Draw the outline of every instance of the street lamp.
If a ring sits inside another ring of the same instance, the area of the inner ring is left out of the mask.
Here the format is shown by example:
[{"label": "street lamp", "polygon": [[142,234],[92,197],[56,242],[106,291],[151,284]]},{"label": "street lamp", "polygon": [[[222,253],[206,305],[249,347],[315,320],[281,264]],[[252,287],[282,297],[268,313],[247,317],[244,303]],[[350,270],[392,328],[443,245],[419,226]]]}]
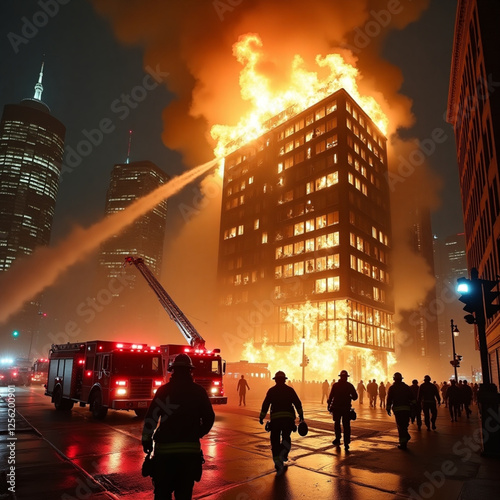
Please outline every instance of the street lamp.
[{"label": "street lamp", "polygon": [[452,349],[453,347],[453,359],[451,363],[454,367],[455,379],[458,383],[457,367],[458,363],[459,363],[457,357],[455,349],[455,336],[458,336],[459,332],[457,325],[454,325],[453,318],[451,321]]},{"label": "street lamp", "polygon": [[305,337],[303,333],[303,336],[301,340],[302,344],[302,384],[304,384],[305,380],[305,368],[306,364],[305,359],[306,359],[305,354]]}]

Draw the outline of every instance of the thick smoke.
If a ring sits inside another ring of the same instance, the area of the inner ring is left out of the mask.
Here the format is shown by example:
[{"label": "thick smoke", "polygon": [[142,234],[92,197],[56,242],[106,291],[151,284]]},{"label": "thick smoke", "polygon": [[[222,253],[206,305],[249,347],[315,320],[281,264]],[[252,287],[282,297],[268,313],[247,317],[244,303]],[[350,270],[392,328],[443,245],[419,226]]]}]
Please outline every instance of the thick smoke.
[{"label": "thick smoke", "polygon": [[[419,208],[432,209],[437,205],[437,189],[439,184],[424,162],[413,161],[417,156],[418,144],[398,138],[398,129],[411,126],[414,121],[409,98],[399,93],[403,81],[401,71],[383,59],[380,54],[387,35],[394,30],[400,30],[417,19],[428,6],[429,0],[403,0],[392,2],[385,0],[327,0],[308,2],[301,0],[220,0],[208,1],[190,0],[162,2],[155,0],[93,0],[96,10],[111,21],[116,37],[125,44],[138,45],[144,48],[144,64],[170,72],[168,85],[178,98],[163,112],[164,125],[163,140],[166,146],[182,152],[186,165],[195,165],[215,147],[209,135],[210,127],[216,124],[235,125],[248,108],[248,103],[241,98],[238,80],[242,68],[233,55],[232,46],[242,34],[257,33],[261,38],[267,58],[259,70],[274,82],[276,89],[286,88],[294,54],[301,55],[309,68],[316,70],[314,59],[317,54],[340,53],[360,70],[362,77],[358,83],[361,93],[375,97],[381,104],[390,121],[389,140],[393,218],[393,239],[396,243],[393,278],[396,288],[399,308],[411,308],[424,299],[434,281],[425,262],[411,250],[410,235]],[[183,258],[183,248],[200,244],[197,223],[184,229],[178,241],[170,249],[168,267],[174,262],[181,281],[185,275],[180,269],[191,269],[191,263]],[[217,244],[218,218],[215,214],[210,227],[213,231],[212,243]],[[418,279],[407,280],[403,271],[414,269]],[[213,288],[207,286],[206,290],[199,288],[197,295],[213,294]],[[411,290],[402,284],[412,282]]]}]

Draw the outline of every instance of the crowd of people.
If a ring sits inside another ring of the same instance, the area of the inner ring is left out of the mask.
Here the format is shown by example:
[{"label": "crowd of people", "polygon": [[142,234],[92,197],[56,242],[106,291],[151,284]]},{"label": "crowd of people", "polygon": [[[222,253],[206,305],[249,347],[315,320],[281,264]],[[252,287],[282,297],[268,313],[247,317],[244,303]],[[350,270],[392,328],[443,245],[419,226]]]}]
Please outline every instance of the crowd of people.
[{"label": "crowd of people", "polygon": [[[469,384],[467,380],[459,380],[458,383],[453,379],[449,382],[446,381],[439,383],[433,380],[432,384],[439,393],[442,401],[446,407],[450,408],[450,414],[452,421],[456,421],[457,416],[460,416],[463,410],[468,418],[470,415],[470,404],[477,404],[477,394],[479,387],[478,383]],[[373,408],[379,407],[386,408],[386,400],[388,391],[391,385],[389,381],[377,383],[376,379],[371,379],[366,385],[361,379],[358,383],[356,387],[359,397],[359,404],[363,404],[365,393],[369,402],[369,406]],[[419,385],[419,380],[413,379],[411,388],[418,391]],[[450,394],[447,390],[452,388]],[[334,385],[335,379],[332,383]]]},{"label": "crowd of people", "polygon": [[[374,409],[378,407],[385,410],[390,417],[394,413],[399,439],[398,449],[407,449],[407,444],[411,437],[408,431],[410,422],[417,425],[419,431],[425,425],[428,431],[436,430],[437,408],[443,403],[449,410],[452,422],[457,422],[463,411],[468,419],[471,413],[470,405],[477,402],[478,384],[471,385],[465,380],[445,382],[441,384],[431,381],[431,377],[426,375],[422,384],[415,378],[409,386],[403,380],[402,374],[398,372],[394,374],[392,384],[388,381],[377,383],[376,379],[371,379],[365,384],[363,380],[359,381],[356,387],[348,381],[349,375],[345,369],[339,373],[339,379],[328,382],[303,384],[302,388],[311,395],[311,389],[321,386],[321,404],[327,403],[327,410],[333,415],[335,438],[331,444],[340,448],[343,439],[345,450],[349,451],[351,439],[351,421],[356,419],[356,413],[352,406],[353,401],[359,400],[359,405],[364,403],[366,394],[369,406]],[[286,465],[291,447],[291,433],[295,426],[296,410],[301,423],[305,420],[301,401],[293,388],[293,382],[286,383],[286,375],[281,371],[275,374],[276,385],[269,390],[264,401],[259,418],[261,425],[270,407],[270,419],[269,425],[271,445],[276,471],[281,472]]]},{"label": "crowd of people", "polygon": [[[168,369],[173,372],[169,382],[158,389],[144,419],[142,446],[146,456],[142,471],[144,476],[152,476],[155,498],[169,498],[173,492],[176,498],[191,498],[194,484],[201,479],[204,459],[199,440],[211,430],[215,420],[215,414],[205,389],[194,382],[192,374],[194,367],[189,355],[179,353]],[[300,387],[321,391],[321,402],[331,414],[334,422],[335,438],[331,444],[339,448],[342,440],[347,453],[351,440],[351,421],[356,419],[356,413],[351,402],[359,400],[359,405],[364,404],[366,392],[368,404],[372,409],[381,408],[390,416],[394,413],[399,439],[399,449],[406,449],[411,436],[408,431],[410,421],[417,424],[419,431],[424,424],[429,432],[436,429],[437,406],[443,402],[448,408],[452,422],[456,422],[463,411],[468,419],[471,413],[470,405],[477,402],[478,384],[469,385],[466,380],[437,383],[427,374],[422,383],[415,379],[410,386],[406,384],[401,373],[394,373],[392,383],[369,380],[367,384],[360,380],[356,386],[349,382],[349,373],[342,369],[337,380],[305,384]],[[296,429],[303,437],[308,431],[301,400],[283,371],[278,371],[273,378],[275,385],[268,390],[264,399],[259,416],[259,421],[262,425],[269,411],[270,419],[266,424],[266,430],[270,431],[270,441],[273,461],[278,475],[285,471],[291,448],[291,435]],[[239,406],[246,406],[246,394],[251,388],[242,374],[236,387],[239,397]]]}]

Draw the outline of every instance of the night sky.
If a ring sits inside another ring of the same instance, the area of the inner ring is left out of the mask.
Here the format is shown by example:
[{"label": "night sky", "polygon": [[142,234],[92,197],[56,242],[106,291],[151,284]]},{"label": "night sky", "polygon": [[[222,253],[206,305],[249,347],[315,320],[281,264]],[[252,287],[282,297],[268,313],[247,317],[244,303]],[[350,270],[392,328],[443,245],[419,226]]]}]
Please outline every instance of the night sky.
[{"label": "night sky", "polygon": [[[72,155],[65,157],[66,170],[63,174],[59,192],[53,229],[53,242],[62,239],[74,224],[88,226],[102,217],[109,179],[113,164],[126,161],[128,130],[133,129],[131,160],[151,160],[173,177],[194,165],[192,161],[185,162],[182,154],[165,146],[162,140],[163,121],[162,112],[177,96],[168,88],[176,76],[176,66],[158,68],[161,83],[157,84],[147,76],[143,49],[137,44],[124,44],[117,41],[111,22],[97,13],[90,2],[79,0],[59,2],[52,0],[46,2],[50,14],[43,14],[43,0],[3,0],[1,8],[0,25],[1,31],[0,54],[3,70],[0,79],[0,104],[15,103],[33,95],[41,63],[45,61],[42,99],[50,108],[53,115],[67,126],[66,152],[75,151],[88,132],[97,142],[83,159]],[[440,206],[432,215],[434,234],[443,237],[463,231],[454,135],[451,126],[445,122],[456,5],[455,0],[431,0],[419,19],[400,29],[392,30],[380,45],[379,56],[401,69],[403,79],[399,92],[413,101],[414,126],[399,132],[402,137],[413,137],[423,141],[431,137],[434,129],[442,129],[445,140],[435,146],[428,158],[430,169],[441,181]],[[178,205],[193,200],[193,185],[169,201],[169,216],[166,242],[168,249],[185,223]],[[171,294],[184,300],[188,295],[179,284],[183,277],[181,272],[177,279],[172,275]],[[222,19],[215,28],[223,30],[230,43],[234,43],[238,37]],[[201,145],[202,162],[210,160],[203,152],[210,151],[204,136],[194,137]],[[224,15],[245,16],[246,0]],[[368,2],[370,8],[384,9],[391,2],[372,0]],[[93,133],[104,119],[111,123],[106,133]],[[165,262],[165,276],[170,276],[178,262]],[[69,286],[82,270],[83,263],[64,283]],[[345,10],[350,3],[329,1],[329,5],[343,4]],[[237,79],[226,85],[239,87]],[[76,293],[71,299],[75,304],[80,300]],[[409,0],[400,0],[405,9]],[[156,3],[148,1],[143,4],[150,7]],[[420,194],[424,199],[427,194],[424,188]],[[198,25],[203,27],[203,20],[198,19]],[[180,2],[164,2],[169,6]],[[248,6],[258,3],[248,0]],[[177,5],[172,14],[180,11]]]}]

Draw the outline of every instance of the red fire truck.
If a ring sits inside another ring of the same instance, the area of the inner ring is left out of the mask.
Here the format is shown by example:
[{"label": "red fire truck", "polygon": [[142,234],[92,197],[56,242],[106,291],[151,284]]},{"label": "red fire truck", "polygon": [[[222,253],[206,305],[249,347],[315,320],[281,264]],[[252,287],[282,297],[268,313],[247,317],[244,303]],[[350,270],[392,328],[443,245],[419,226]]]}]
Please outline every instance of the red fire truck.
[{"label": "red fire truck", "polygon": [[31,368],[31,384],[39,384],[44,385],[47,381],[48,370],[49,364],[49,359],[40,358],[35,360]]},{"label": "red fire truck", "polygon": [[157,388],[163,384],[162,354],[159,348],[145,345],[107,341],[87,341],[87,342],[52,345],[49,355],[48,376],[45,395],[50,396],[57,410],[70,410],[76,402],[83,408],[88,404],[94,418],[102,419],[106,416],[108,409],[125,410],[133,410],[139,416],[144,416]]},{"label": "red fire truck", "polygon": [[168,368],[178,353],[187,353],[190,357],[194,366],[193,375],[195,382],[203,386],[206,390],[212,404],[227,404],[227,398],[224,394],[223,377],[225,370],[225,361],[221,360],[220,349],[206,350],[205,341],[195,328],[158,281],[141,258],[135,258],[130,256],[125,260],[128,264],[136,266],[158,298],[163,307],[179,329],[189,345],[164,344],[160,345],[163,361],[164,372],[168,378]]}]

